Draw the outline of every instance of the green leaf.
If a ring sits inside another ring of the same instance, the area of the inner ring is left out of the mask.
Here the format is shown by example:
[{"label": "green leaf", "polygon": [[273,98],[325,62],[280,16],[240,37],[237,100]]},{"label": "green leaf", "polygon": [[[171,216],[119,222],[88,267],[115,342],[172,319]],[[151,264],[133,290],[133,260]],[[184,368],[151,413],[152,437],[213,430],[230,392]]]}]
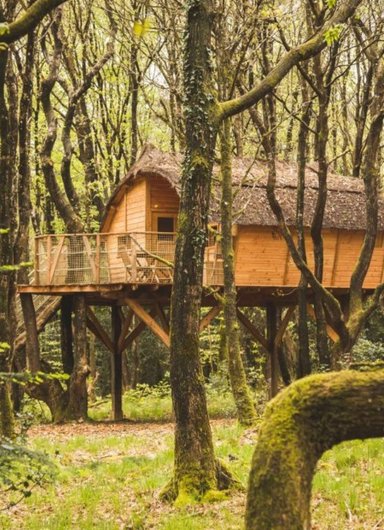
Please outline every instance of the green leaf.
[{"label": "green leaf", "polygon": [[338,24],[330,28],[325,32],[324,39],[326,42],[328,46],[332,45],[333,43],[338,41],[340,37],[342,29],[342,25]]}]

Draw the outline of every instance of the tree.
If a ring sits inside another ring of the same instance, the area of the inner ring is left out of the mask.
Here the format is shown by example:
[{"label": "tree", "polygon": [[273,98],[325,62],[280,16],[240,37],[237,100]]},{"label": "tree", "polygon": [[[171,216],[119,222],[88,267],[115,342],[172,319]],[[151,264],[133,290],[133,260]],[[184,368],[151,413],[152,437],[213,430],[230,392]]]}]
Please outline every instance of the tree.
[{"label": "tree", "polygon": [[[12,121],[13,117],[12,112],[16,109],[12,109],[8,106],[15,101],[11,90],[8,100],[5,89],[7,75],[8,53],[8,46],[23,37],[35,28],[45,15],[64,2],[64,0],[38,0],[14,21],[16,2],[8,2],[6,6],[0,3],[0,139],[0,228],[2,235],[0,245],[0,263],[3,267],[0,271],[0,342],[2,346],[0,353],[0,371],[8,371],[12,354],[12,330],[9,324],[15,320],[12,316],[13,299],[15,291],[15,270],[13,260],[14,226],[13,218],[15,210],[12,206],[13,202],[12,190],[15,183],[16,166],[12,135],[17,131],[17,126]],[[8,410],[10,402],[8,385],[4,384],[0,386],[0,405],[3,417],[10,417]],[[9,435],[6,424],[2,422],[3,431]]]},{"label": "tree", "polygon": [[352,370],[307,377],[291,385],[269,404],[260,431],[252,462],[247,500],[246,521],[246,530],[283,530],[287,529],[304,530],[310,529],[310,505],[312,480],[317,462],[323,453],[343,441],[384,436],[384,372],[382,368],[376,371],[358,372]]},{"label": "tree", "polygon": [[214,16],[213,3],[209,0],[190,0],[187,5],[187,21],[185,43],[184,77],[185,95],[186,148],[183,166],[178,235],[176,245],[174,277],[171,305],[171,382],[176,423],[175,434],[175,467],[173,485],[173,497],[199,497],[211,489],[215,490],[221,486],[215,461],[198,350],[198,327],[202,288],[203,255],[206,242],[212,168],[218,129],[224,119],[237,114],[254,105],[273,89],[295,65],[315,55],[326,46],[325,37],[330,28],[343,23],[353,14],[360,1],[346,1],[334,8],[331,15],[310,39],[285,54],[274,68],[253,88],[242,96],[223,102],[217,102],[212,80],[211,49],[212,24]]}]

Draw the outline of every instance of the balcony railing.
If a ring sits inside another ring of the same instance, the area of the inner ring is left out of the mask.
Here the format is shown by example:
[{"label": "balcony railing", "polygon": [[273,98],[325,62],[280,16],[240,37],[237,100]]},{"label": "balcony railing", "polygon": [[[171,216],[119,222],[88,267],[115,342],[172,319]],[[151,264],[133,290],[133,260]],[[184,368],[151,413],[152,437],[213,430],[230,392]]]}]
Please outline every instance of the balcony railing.
[{"label": "balcony railing", "polygon": [[[67,234],[37,236],[35,242],[35,267],[34,286],[91,285],[114,284],[171,284],[173,280],[173,268],[176,234],[172,233],[146,232],[127,233]],[[216,247],[208,247],[205,258],[204,284],[209,285],[221,285],[223,276],[222,261]]]}]

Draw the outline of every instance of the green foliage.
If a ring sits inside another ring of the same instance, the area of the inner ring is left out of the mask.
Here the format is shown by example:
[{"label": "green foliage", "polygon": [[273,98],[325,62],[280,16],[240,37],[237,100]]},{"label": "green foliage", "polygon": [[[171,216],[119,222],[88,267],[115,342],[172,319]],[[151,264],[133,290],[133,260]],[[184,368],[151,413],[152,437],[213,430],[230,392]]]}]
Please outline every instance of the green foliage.
[{"label": "green foliage", "polygon": [[329,9],[332,9],[336,6],[337,0],[326,0],[326,3]]},{"label": "green foliage", "polygon": [[340,37],[342,30],[342,25],[338,24],[330,28],[325,32],[324,39],[328,46],[332,45],[333,43],[338,41]]},{"label": "green foliage", "polygon": [[0,384],[5,384],[6,382],[10,382],[18,384],[24,386],[27,384],[39,384],[45,381],[50,380],[58,380],[63,381],[69,379],[69,375],[66,374],[38,372],[33,373],[27,371],[20,373],[4,372],[0,372]]},{"label": "green foliage", "polygon": [[148,18],[143,19],[145,20],[136,20],[134,21],[133,30],[134,36],[139,39],[143,38],[151,29],[152,27],[152,23],[150,19]]},{"label": "green foliage", "polygon": [[[7,493],[7,503],[8,507],[17,503],[22,499],[30,496],[34,487],[43,485],[53,480],[56,471],[55,467],[45,454],[27,449],[22,445],[17,444],[1,438],[0,443],[0,490],[3,494]],[[6,506],[0,506],[3,510]]]}]

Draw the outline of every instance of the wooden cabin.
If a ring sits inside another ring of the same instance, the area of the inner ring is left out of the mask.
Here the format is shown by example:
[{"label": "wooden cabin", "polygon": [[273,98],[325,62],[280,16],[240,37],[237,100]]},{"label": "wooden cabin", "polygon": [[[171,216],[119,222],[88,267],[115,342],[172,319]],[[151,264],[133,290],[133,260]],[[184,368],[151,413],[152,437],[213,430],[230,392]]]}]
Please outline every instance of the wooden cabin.
[{"label": "wooden cabin", "polygon": [[[32,284],[18,286],[20,296],[49,295],[35,297],[38,332],[60,306],[60,294],[65,318],[60,320],[66,337],[72,336],[70,315],[73,297],[82,297],[87,309],[87,327],[111,353],[111,388],[114,419],[122,419],[122,354],[147,326],[165,345],[169,346],[169,309],[175,247],[181,166],[181,158],[147,146],[136,163],[115,190],[107,205],[99,233],[87,234],[63,234],[39,236],[35,239],[34,278]],[[296,304],[299,273],[277,228],[275,218],[270,209],[266,193],[267,170],[265,162],[234,159],[233,166],[235,275],[239,321],[270,355],[272,382],[271,388],[277,388],[277,351]],[[362,181],[330,174],[328,181],[328,198],[323,227],[324,251],[324,282],[340,300],[347,295],[352,271],[359,254],[365,231],[365,193]],[[205,255],[204,285],[219,288],[223,282],[223,266],[220,247],[220,200],[219,167],[214,169],[210,221],[209,240]],[[295,227],[297,172],[295,165],[278,162],[276,191],[288,225]],[[363,286],[368,293],[384,280],[384,208],[381,202],[378,235],[372,261]],[[314,260],[309,231],[318,193],[316,169],[308,167],[306,173],[305,206],[306,248],[310,266]],[[222,309],[212,293],[212,289],[206,289],[201,304],[209,309],[200,320],[200,331],[204,329]],[[267,330],[259,330],[241,310],[242,306],[266,306]],[[91,308],[95,305],[111,306],[111,330],[105,329]],[[18,347],[25,345],[26,331],[19,327]],[[336,331],[328,329],[330,339],[337,340]],[[280,309],[288,307],[283,318]],[[311,304],[311,293],[308,289],[308,303]]]},{"label": "wooden cabin", "polygon": [[[34,292],[56,292],[65,293],[66,289],[95,290],[100,286],[170,285],[172,281],[172,265],[174,254],[179,202],[180,158],[160,151],[147,145],[138,161],[116,188],[106,207],[99,234],[53,235],[36,237]],[[266,196],[266,166],[263,161],[235,160],[233,165],[235,200],[234,216],[235,280],[238,288],[278,289],[291,290],[297,287],[300,275],[278,230]],[[323,227],[324,249],[324,286],[345,291],[348,287],[353,268],[358,257],[365,231],[365,195],[362,181],[330,174],[328,186],[328,198]],[[218,171],[215,167],[209,243],[205,253],[204,285],[222,286],[223,272],[218,233],[220,229]],[[297,176],[295,165],[278,162],[276,193],[282,205],[288,225],[295,226]],[[317,179],[315,169],[308,166],[306,177],[305,205],[306,247],[309,264],[313,266],[313,251],[309,231],[317,196]],[[382,207],[376,247],[364,285],[366,289],[374,289],[384,279],[384,228]]]}]

